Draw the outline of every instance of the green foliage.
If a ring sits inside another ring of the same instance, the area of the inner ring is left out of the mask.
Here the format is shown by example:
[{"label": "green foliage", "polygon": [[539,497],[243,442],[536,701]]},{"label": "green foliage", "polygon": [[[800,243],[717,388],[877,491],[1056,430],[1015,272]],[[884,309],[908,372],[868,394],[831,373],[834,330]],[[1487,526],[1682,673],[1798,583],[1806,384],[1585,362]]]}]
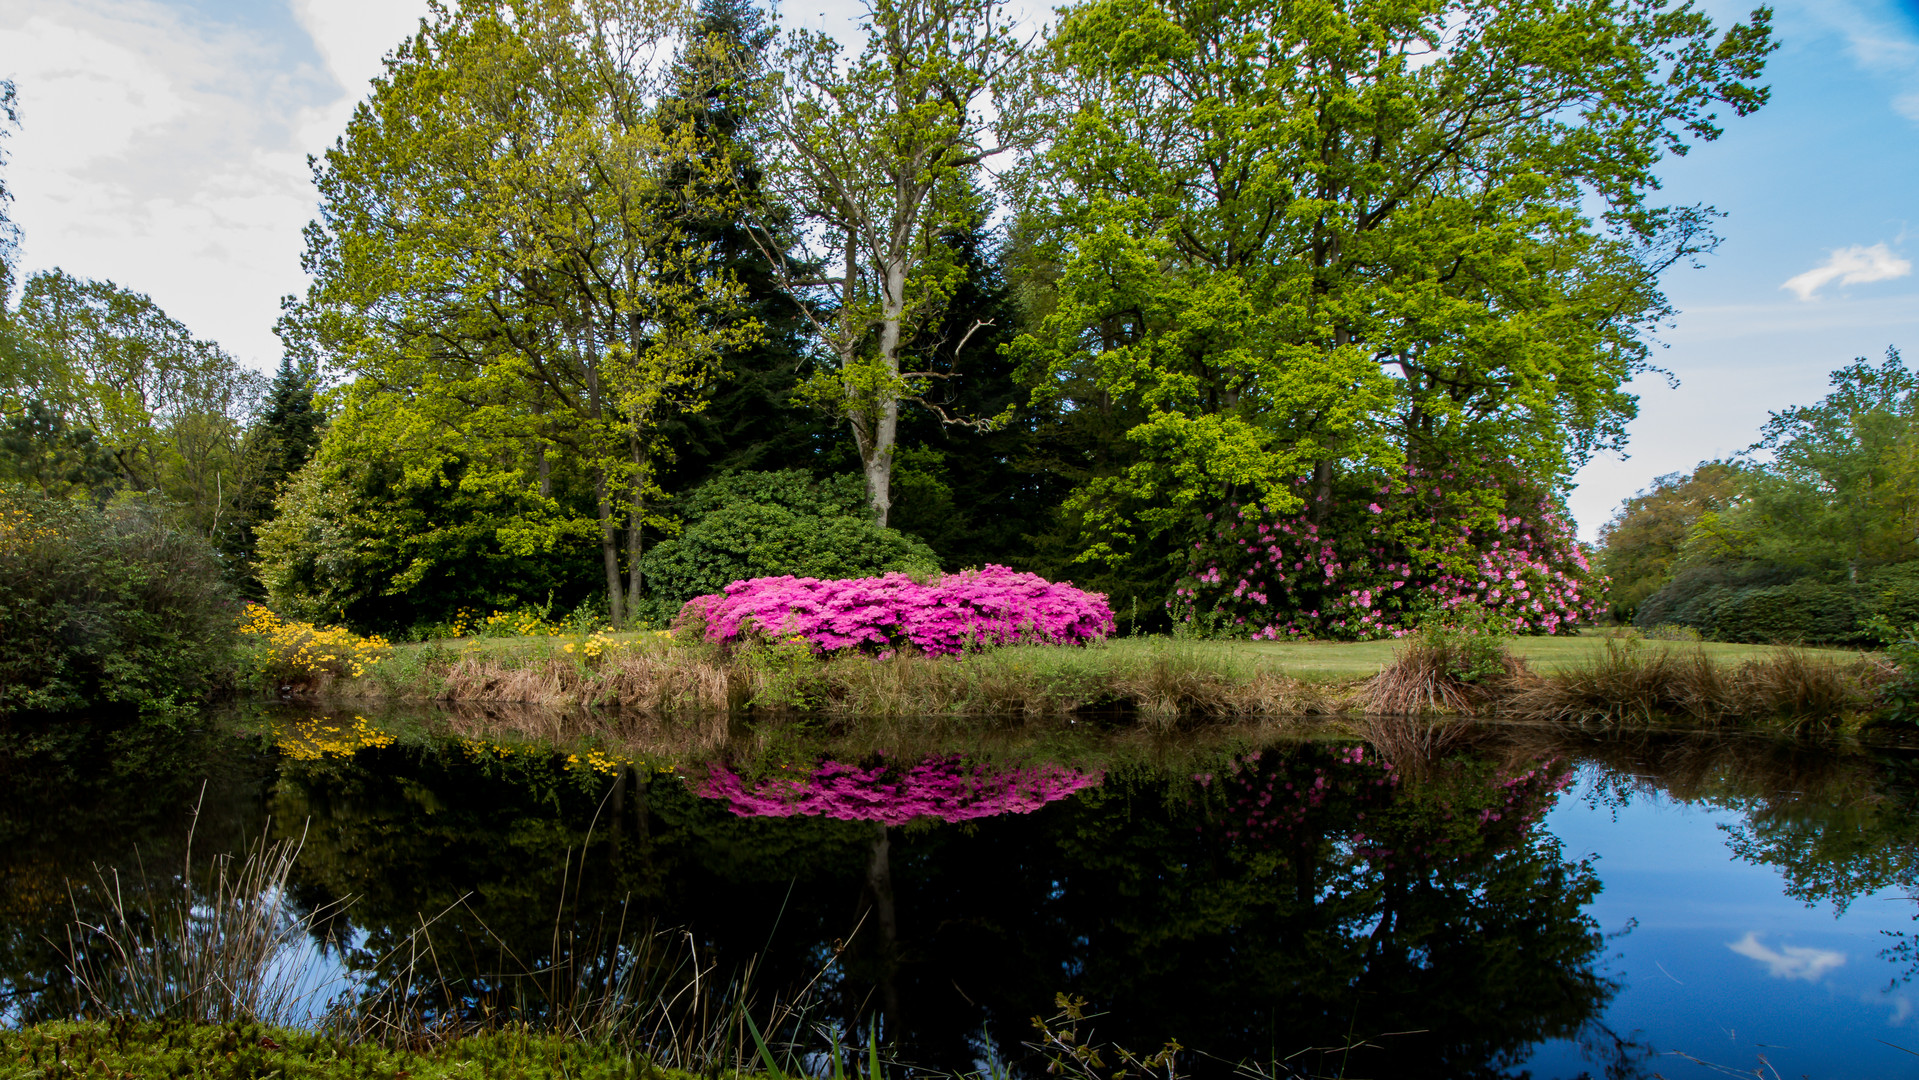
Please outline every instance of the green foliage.
[{"label": "green foliage", "polygon": [[1462,683],[1479,683],[1509,674],[1511,662],[1510,650],[1514,640],[1509,621],[1499,619],[1483,607],[1467,605],[1448,613],[1445,617],[1428,621],[1419,631],[1415,645],[1431,650],[1440,655],[1449,674]]},{"label": "green foliage", "polygon": [[[268,389],[252,434],[258,474],[249,498],[241,508],[243,522],[235,538],[234,556],[251,572],[255,566],[259,531],[275,514],[275,502],[318,448],[326,417],[317,395],[317,374],[310,363],[296,363],[291,356],[284,358]],[[249,583],[258,585],[249,573]]]},{"label": "green foliage", "polygon": [[242,527],[239,511],[252,498],[261,461],[249,427],[266,382],[213,343],[197,338],[144,295],[109,282],[84,280],[54,269],[29,277],[12,320],[22,344],[10,363],[0,364],[0,403],[16,436],[28,440],[37,462],[26,471],[36,483],[75,486],[71,478],[92,479],[110,461],[116,489],[163,494],[180,522],[230,552]]},{"label": "green foliage", "polygon": [[[766,123],[776,136],[768,186],[802,221],[788,236],[783,221],[752,205],[762,248],[774,256],[783,285],[812,301],[799,308],[831,364],[815,371],[797,390],[797,399],[846,421],[854,437],[876,521],[890,525],[891,481],[902,403],[922,399],[941,374],[918,362],[945,343],[937,336],[969,276],[962,248],[946,240],[971,229],[986,215],[977,183],[985,159],[1008,149],[1020,126],[1008,76],[1021,49],[993,0],[875,0],[862,22],[866,40],[856,56],[844,56],[841,42],[826,32],[803,30],[786,34],[767,93]],[[977,318],[951,346],[955,352],[978,326]]]},{"label": "green foliage", "polygon": [[[13,200],[13,195],[5,180],[4,174],[0,171],[0,349],[5,349],[7,333],[5,315],[6,299],[10,296],[13,283],[14,263],[17,256],[20,230],[9,215],[9,206]],[[19,118],[16,86],[11,78],[0,79],[0,170],[4,169],[9,156],[3,140],[12,135]]]},{"label": "green foliage", "polygon": [[1884,647],[1887,655],[1898,668],[1899,676],[1883,689],[1886,703],[1885,719],[1901,724],[1919,723],[1919,622],[1909,618],[1896,620],[1884,614],[1877,614],[1865,624],[1864,630]]},{"label": "green foliage", "polygon": [[89,429],[71,425],[59,412],[41,400],[27,400],[0,414],[0,482],[22,484],[54,497],[90,494],[106,494],[118,473],[115,461]]},{"label": "green foliage", "polygon": [[794,467],[845,441],[830,419],[791,400],[794,389],[815,367],[804,342],[806,327],[797,296],[781,287],[777,265],[755,236],[752,219],[729,208],[732,202],[764,208],[774,244],[785,242],[785,208],[768,204],[757,117],[756,80],[764,75],[763,54],[774,35],[753,0],[701,0],[697,30],[680,54],[672,90],[660,103],[662,131],[695,133],[698,160],[669,162],[663,200],[677,199],[677,186],[690,184],[702,193],[675,243],[701,251],[700,272],[728,277],[739,286],[734,307],[713,316],[757,323],[760,339],[723,352],[706,408],[663,420],[660,431],[672,458],[659,468],[663,488],[685,493],[720,472]]},{"label": "green foliage", "polygon": [[1018,181],[1043,318],[1015,346],[1048,398],[1072,393],[1076,410],[1127,408],[1122,453],[1102,463],[1068,502],[1085,530],[1081,559],[1118,563],[1149,536],[1191,527],[1199,514],[1232,500],[1293,508],[1295,476],[1323,475],[1328,464],[1440,467],[1451,461],[1504,459],[1549,488],[1594,450],[1619,444],[1636,403],[1623,384],[1646,365],[1646,331],[1670,312],[1655,280],[1661,269],[1711,246],[1708,210],[1650,206],[1661,158],[1719,135],[1712,109],[1722,102],[1744,115],[1767,98],[1755,84],[1771,44],[1766,8],[1720,33],[1703,14],[1601,0],[1517,5],[1496,0],[1339,5],[1250,0],[1208,5],[1165,0],[1085,0],[1063,13],[1029,117],[1045,126],[1048,149]]},{"label": "green foliage", "polygon": [[152,710],[204,695],[232,678],[238,605],[222,581],[220,564],[204,540],[169,524],[161,511],[139,502],[122,502],[108,510],[11,487],[0,487],[0,627],[0,713],[70,711],[100,704]]},{"label": "green foliage", "polygon": [[858,475],[820,481],[799,470],[722,475],[694,490],[684,500],[685,529],[679,537],[655,545],[640,564],[649,589],[643,614],[656,620],[670,619],[693,596],[719,592],[733,581],[757,577],[787,575],[833,579],[868,576],[894,571],[933,572],[940,568],[936,554],[920,540],[872,522]]},{"label": "green foliage", "polygon": [[1608,597],[1614,620],[1631,623],[1640,604],[1670,581],[1672,572],[1695,528],[1710,515],[1724,513],[1741,492],[1742,466],[1732,462],[1715,461],[1702,463],[1690,474],[1675,473],[1658,478],[1650,488],[1627,500],[1599,532],[1601,570],[1612,580]]},{"label": "green foliage", "polygon": [[1640,605],[1637,623],[1643,627],[1673,626],[1689,628],[1712,640],[1755,643],[1865,644],[1877,640],[1868,625],[1882,617],[1903,625],[1919,619],[1919,561],[1871,569],[1854,581],[1800,575],[1763,564],[1710,562],[1682,569],[1670,582]]},{"label": "green foliage", "polygon": [[565,609],[581,601],[594,589],[596,525],[581,512],[584,482],[576,473],[559,475],[553,496],[541,496],[518,462],[489,456],[487,446],[452,437],[385,395],[353,393],[311,460],[280,498],[278,515],[259,534],[260,574],[271,600],[288,614],[313,622],[346,624],[357,629],[397,635],[419,624],[450,622],[463,608],[486,612],[546,603],[549,597]]},{"label": "green foliage", "polygon": [[1753,450],[1770,452],[1773,458],[1750,479],[1740,511],[1728,515],[1717,535],[1702,538],[1703,555],[1749,559],[1808,572],[1855,576],[1864,568],[1912,557],[1914,536],[1919,533],[1919,375],[1906,367],[1896,349],[1890,349],[1877,367],[1862,359],[1831,374],[1832,391],[1817,405],[1789,407],[1772,414]]}]

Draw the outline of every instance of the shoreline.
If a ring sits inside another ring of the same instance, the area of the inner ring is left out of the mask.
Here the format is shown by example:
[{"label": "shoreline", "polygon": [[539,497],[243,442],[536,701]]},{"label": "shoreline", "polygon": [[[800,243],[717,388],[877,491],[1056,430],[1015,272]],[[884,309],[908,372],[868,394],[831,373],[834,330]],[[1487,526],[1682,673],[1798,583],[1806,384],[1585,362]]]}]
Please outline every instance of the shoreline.
[{"label": "shoreline", "polygon": [[1677,720],[1710,726],[1860,728],[1885,712],[1884,689],[1899,676],[1889,660],[1867,653],[1787,647],[1737,646],[1590,636],[1544,644],[1522,638],[1503,653],[1504,671],[1465,678],[1407,642],[1261,647],[1240,643],[1158,638],[1120,639],[1085,647],[1011,646],[948,657],[910,655],[818,657],[803,648],[775,645],[731,650],[637,634],[583,657],[562,637],[473,639],[396,646],[393,655],[356,678],[321,677],[282,689],[282,700],[323,704],[390,703],[523,706],[589,712],[605,709],[655,720],[813,717],[836,723],[921,717],[992,723],[1091,723],[1156,729],[1226,722],[1406,715],[1583,723],[1663,723]]}]

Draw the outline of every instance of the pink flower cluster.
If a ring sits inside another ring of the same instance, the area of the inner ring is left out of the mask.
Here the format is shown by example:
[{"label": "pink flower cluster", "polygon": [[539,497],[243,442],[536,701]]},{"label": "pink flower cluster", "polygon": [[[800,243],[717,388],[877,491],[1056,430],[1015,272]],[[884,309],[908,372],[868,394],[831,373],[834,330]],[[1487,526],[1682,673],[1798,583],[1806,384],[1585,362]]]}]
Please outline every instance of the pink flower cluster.
[{"label": "pink flower cluster", "polygon": [[927,585],[899,572],[875,578],[831,580],[785,576],[735,581],[722,592],[689,599],[676,620],[676,626],[702,625],[709,641],[736,641],[753,634],[803,638],[820,651],[859,649],[885,651],[909,646],[930,654],[956,654],[971,646],[1013,643],[1079,644],[1103,637],[1115,629],[1113,613],[1104,596],[993,564],[981,569],[945,575]]},{"label": "pink flower cluster", "polygon": [[733,813],[743,817],[821,816],[835,819],[899,825],[922,817],[957,822],[1013,813],[1027,813],[1101,782],[1102,775],[1049,764],[1002,770],[967,763],[958,756],[930,757],[902,771],[885,764],[870,768],[828,760],[803,776],[770,778],[749,787],[738,774],[720,765],[712,766],[698,793],[703,797],[727,800]]},{"label": "pink flower cluster", "polygon": [[[1491,528],[1477,528],[1450,518],[1439,484],[1457,481],[1451,473],[1434,477],[1413,471],[1402,482],[1379,485],[1363,507],[1352,505],[1318,516],[1308,510],[1283,518],[1255,506],[1234,506],[1214,520],[1211,536],[1196,543],[1168,606],[1176,621],[1213,620],[1215,633],[1264,639],[1314,637],[1362,640],[1406,635],[1425,619],[1475,604],[1517,634],[1561,634],[1593,619],[1603,598],[1604,582],[1595,575],[1570,526],[1544,498],[1496,514]],[[1394,534],[1422,537],[1418,545],[1391,539]]]}]

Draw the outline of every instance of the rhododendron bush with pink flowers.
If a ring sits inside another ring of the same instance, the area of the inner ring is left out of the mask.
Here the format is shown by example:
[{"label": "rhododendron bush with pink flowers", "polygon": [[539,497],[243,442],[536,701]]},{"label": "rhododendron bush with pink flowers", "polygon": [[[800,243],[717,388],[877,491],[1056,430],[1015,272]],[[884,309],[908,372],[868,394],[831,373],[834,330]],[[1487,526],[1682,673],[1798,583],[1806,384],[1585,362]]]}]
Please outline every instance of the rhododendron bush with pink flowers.
[{"label": "rhododendron bush with pink flowers", "polygon": [[1569,633],[1603,610],[1604,580],[1593,571],[1569,524],[1550,501],[1535,494],[1505,492],[1497,481],[1449,473],[1429,474],[1410,469],[1401,479],[1364,488],[1350,486],[1330,497],[1321,513],[1312,499],[1297,513],[1273,514],[1256,505],[1231,506],[1209,518],[1209,533],[1195,545],[1168,606],[1176,622],[1203,632],[1265,640],[1309,637],[1357,640],[1404,636],[1426,621],[1472,611],[1476,618],[1517,634]]},{"label": "rhododendron bush with pink flowers", "polygon": [[696,597],[686,603],[676,620],[676,628],[700,628],[709,641],[736,642],[756,635],[805,639],[819,651],[859,650],[883,652],[909,647],[933,655],[951,655],[976,646],[1020,643],[1079,644],[1102,638],[1114,630],[1114,617],[1105,597],[1065,583],[1051,583],[1036,575],[991,565],[922,582],[904,573],[840,580],[780,576],[733,582],[721,593]]}]

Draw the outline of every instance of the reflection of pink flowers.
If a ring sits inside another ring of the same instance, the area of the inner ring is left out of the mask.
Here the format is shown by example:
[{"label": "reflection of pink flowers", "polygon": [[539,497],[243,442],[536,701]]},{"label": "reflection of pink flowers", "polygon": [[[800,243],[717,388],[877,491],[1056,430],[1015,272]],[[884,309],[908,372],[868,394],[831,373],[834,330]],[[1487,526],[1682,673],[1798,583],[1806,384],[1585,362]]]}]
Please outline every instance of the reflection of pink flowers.
[{"label": "reflection of pink flowers", "polygon": [[874,821],[893,826],[926,816],[953,823],[1011,813],[1027,813],[1101,782],[1103,775],[1047,764],[997,771],[953,756],[929,758],[903,771],[884,763],[870,769],[829,760],[801,778],[770,778],[748,788],[740,776],[724,766],[713,765],[699,795],[729,801],[732,812],[743,817],[821,816],[841,820]]},{"label": "reflection of pink flowers", "polygon": [[899,572],[875,578],[828,580],[782,576],[733,582],[722,593],[692,598],[683,609],[679,621],[702,621],[709,640],[734,641],[754,629],[767,634],[802,637],[821,650],[889,648],[909,644],[931,654],[958,653],[971,644],[1036,643],[1081,643],[1103,637],[1114,629],[1114,618],[1104,596],[992,564],[982,569],[946,575],[924,585]]}]

